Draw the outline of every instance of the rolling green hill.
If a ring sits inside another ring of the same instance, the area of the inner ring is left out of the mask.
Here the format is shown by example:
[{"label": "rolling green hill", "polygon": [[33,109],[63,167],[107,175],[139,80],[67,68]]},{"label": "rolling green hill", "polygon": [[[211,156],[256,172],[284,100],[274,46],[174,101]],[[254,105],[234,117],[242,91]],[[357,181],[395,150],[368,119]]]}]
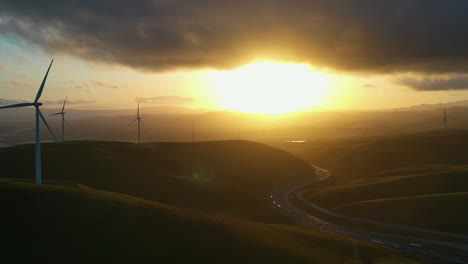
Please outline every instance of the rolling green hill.
[{"label": "rolling green hill", "polygon": [[[324,206],[333,208],[343,204],[352,203],[360,201],[401,197],[412,196],[463,192],[468,190],[468,167],[446,167],[444,171],[419,173],[406,175],[398,175],[374,178],[355,180],[336,186],[316,189],[305,196]],[[407,168],[411,173],[412,167]],[[401,168],[400,173],[406,169]],[[420,165],[417,169],[423,169]]]},{"label": "rolling green hill", "polygon": [[[245,141],[219,141],[217,142],[177,143],[155,143],[138,145],[129,143],[103,142],[70,142],[63,144],[43,144],[42,150],[43,164],[43,177],[45,181],[58,180],[73,181],[94,188],[131,195],[154,201],[159,201],[181,207],[243,217],[260,221],[283,222],[290,220],[270,208],[270,203],[267,198],[272,190],[276,187],[308,177],[315,174],[308,163],[286,152],[262,144]],[[16,147],[0,149],[0,165],[6,178],[34,179],[34,145],[22,145]]]},{"label": "rolling green hill", "polygon": [[409,166],[446,164],[453,165],[468,164],[468,130],[440,130],[438,131],[390,136],[358,138],[348,139],[313,140],[305,143],[276,143],[271,145],[290,152],[309,161],[317,166],[331,170],[337,178],[343,180],[378,176],[381,172]]},{"label": "rolling green hill", "polygon": [[468,227],[466,224],[468,220],[468,216],[465,209],[468,202],[468,192],[460,193],[449,193],[426,195],[410,196],[398,198],[386,199],[367,200],[360,202],[345,204],[339,206],[334,209],[340,213],[357,217],[381,221],[427,229],[446,231],[454,233],[459,233],[468,234]]},{"label": "rolling green hill", "polygon": [[[440,171],[442,166],[436,166],[437,172],[423,172],[407,175],[399,175],[357,180],[331,187],[317,188],[311,189],[305,193],[305,198],[315,202],[324,207],[330,208],[337,212],[352,216],[392,223],[450,232],[468,234],[468,230],[465,223],[468,219],[468,214],[464,214],[467,202],[468,178],[468,168],[464,166],[445,167],[444,171]],[[425,171],[421,165],[416,168],[401,168],[393,173],[401,173],[406,170],[410,172]],[[429,166],[427,170],[433,170],[434,166]]]},{"label": "rolling green hill", "polygon": [[303,144],[283,144],[283,148],[299,155],[315,165],[331,170],[333,174],[332,179],[316,186],[310,186],[305,194],[305,198],[329,209],[349,215],[392,223],[450,232],[468,234],[468,230],[463,223],[468,222],[468,214],[463,213],[467,208],[465,201],[468,190],[468,130],[446,130],[404,135],[340,140],[326,140]]},{"label": "rolling green hill", "polygon": [[360,256],[367,263],[415,263],[393,250],[373,244],[356,241],[328,233],[288,226],[267,224],[204,214],[130,196],[97,190],[72,183],[68,187],[48,185],[38,185],[0,180],[0,193],[2,237],[0,244],[2,261],[6,263],[47,262],[107,263],[111,262],[138,263],[341,263],[359,263],[352,250],[352,244],[357,242]]}]

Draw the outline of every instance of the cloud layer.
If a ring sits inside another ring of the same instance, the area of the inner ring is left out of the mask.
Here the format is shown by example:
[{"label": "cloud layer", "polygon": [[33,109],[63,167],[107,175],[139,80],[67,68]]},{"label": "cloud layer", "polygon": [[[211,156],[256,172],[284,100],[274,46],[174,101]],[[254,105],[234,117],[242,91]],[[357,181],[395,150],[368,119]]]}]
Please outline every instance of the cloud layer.
[{"label": "cloud layer", "polygon": [[169,70],[175,68],[232,68],[260,58],[284,61],[309,63],[313,65],[347,71],[384,72],[416,71],[421,72],[468,72],[468,23],[468,1],[424,0],[359,0],[349,1],[335,0],[297,1],[267,0],[241,0],[237,1],[219,0],[143,0],[139,1],[109,0],[78,1],[74,0],[1,0],[0,5],[0,34],[16,34],[50,51],[69,54],[89,60],[121,64],[136,68],[154,71]]},{"label": "cloud layer", "polygon": [[443,77],[445,76],[434,77],[412,78],[407,77],[398,79],[396,82],[398,84],[409,87],[416,90],[423,91],[431,91],[454,90],[468,90],[468,75],[459,75],[457,76],[451,76]]},{"label": "cloud layer", "polygon": [[88,92],[94,92],[96,87],[100,88],[104,88],[117,90],[123,88],[127,88],[128,86],[129,85],[125,85],[114,83],[104,81],[96,80],[79,81],[73,80],[69,80],[69,85],[70,83],[72,88]]}]

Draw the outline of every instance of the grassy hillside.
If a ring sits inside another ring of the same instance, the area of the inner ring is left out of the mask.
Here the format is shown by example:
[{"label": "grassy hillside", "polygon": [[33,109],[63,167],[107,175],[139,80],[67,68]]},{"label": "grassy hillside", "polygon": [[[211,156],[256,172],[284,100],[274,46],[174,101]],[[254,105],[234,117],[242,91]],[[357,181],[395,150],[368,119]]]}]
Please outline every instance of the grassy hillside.
[{"label": "grassy hillside", "polygon": [[3,228],[0,246],[2,250],[1,259],[5,262],[48,261],[102,263],[114,262],[137,263],[155,262],[160,263],[359,263],[355,257],[352,248],[352,243],[358,243],[359,255],[368,263],[414,263],[393,250],[375,245],[351,240],[325,233],[288,226],[265,224],[207,215],[125,195],[101,191],[78,185],[67,187],[0,181],[0,200],[2,216],[0,222]]},{"label": "grassy hillside", "polygon": [[[418,173],[414,174],[404,175],[394,174],[394,176],[390,176],[358,180],[354,180],[347,183],[336,186],[317,189],[306,194],[307,198],[316,202],[323,206],[333,208],[345,204],[368,200],[392,198],[411,196],[451,193],[468,191],[468,167],[458,167],[446,167],[444,171]],[[401,173],[406,170],[402,168],[398,171]],[[405,169],[412,172],[412,167]],[[421,165],[417,168],[422,170]]]},{"label": "grassy hillside", "polygon": [[[306,162],[288,153],[262,144],[245,141],[221,141],[217,142],[183,143],[156,143],[139,145],[128,143],[104,142],[70,142],[63,144],[43,144],[43,180],[60,180],[73,181],[94,188],[131,195],[182,207],[215,212],[265,221],[281,221],[285,220],[269,207],[268,195],[276,187],[313,175],[313,171]],[[0,149],[0,165],[6,177],[13,178],[34,179],[34,145],[22,145],[10,148]]]},{"label": "grassy hillside", "polygon": [[372,177],[384,171],[404,167],[419,165],[449,164],[453,165],[468,164],[468,130],[440,130],[438,131],[390,136],[348,139],[324,140],[316,140],[305,143],[280,143],[272,144],[276,147],[286,150],[299,156],[313,163],[313,164],[333,171],[335,176],[343,180],[350,179]]},{"label": "grassy hillside", "polygon": [[389,199],[385,199],[369,200],[341,205],[335,208],[336,211],[348,215],[380,221],[406,225],[422,228],[468,234],[468,227],[466,224],[468,220],[468,214],[465,209],[468,202],[468,192],[460,193],[449,193],[426,195],[413,196]]},{"label": "grassy hillside", "polygon": [[[442,171],[443,166],[429,166],[426,170],[421,166],[416,167],[402,168],[392,173],[402,173],[406,170],[413,173],[409,175],[399,175],[357,180],[331,187],[309,189],[305,194],[305,198],[318,204],[344,214],[391,223],[406,225],[451,232],[468,234],[468,230],[465,224],[468,220],[468,214],[464,213],[466,211],[468,184],[468,168],[464,166],[447,167]],[[433,169],[437,170],[434,172],[427,172]]]},{"label": "grassy hillside", "polygon": [[468,191],[468,130],[449,130],[405,135],[317,142],[316,148],[312,148],[311,143],[304,145],[296,144],[293,151],[309,159],[311,163],[332,170],[334,179],[320,186],[310,187],[305,198],[327,208],[351,215],[386,222],[468,234],[468,230],[462,223],[468,221],[468,214],[463,213],[467,208],[463,202]]}]

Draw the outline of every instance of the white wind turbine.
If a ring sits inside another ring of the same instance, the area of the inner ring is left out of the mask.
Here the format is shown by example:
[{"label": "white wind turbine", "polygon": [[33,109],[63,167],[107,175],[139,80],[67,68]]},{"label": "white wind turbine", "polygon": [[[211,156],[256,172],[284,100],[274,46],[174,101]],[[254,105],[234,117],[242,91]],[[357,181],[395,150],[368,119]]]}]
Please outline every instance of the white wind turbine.
[{"label": "white wind turbine", "polygon": [[62,144],[64,141],[64,137],[65,131],[64,127],[66,122],[64,115],[65,115],[64,109],[67,101],[67,97],[66,96],[61,112],[56,113],[51,115],[51,116],[60,115],[62,116]]},{"label": "white wind turbine", "polygon": [[48,74],[54,60],[52,60],[42,82],[35,99],[33,103],[23,103],[6,106],[0,107],[0,109],[14,108],[21,107],[34,106],[36,110],[35,128],[36,130],[36,141],[35,152],[36,158],[35,162],[36,170],[36,184],[41,184],[41,161],[40,138],[40,123],[39,119],[41,119],[53,137],[55,141],[57,141],[55,136],[52,131],[43,115],[39,108],[43,104],[38,101],[42,94],[43,90]]},{"label": "white wind turbine", "polygon": [[141,119],[139,112],[139,103],[138,101],[137,111],[137,115],[136,119],[133,120],[130,124],[130,125],[136,121],[138,121],[138,143],[139,145],[141,140],[140,131],[140,125],[143,124],[144,124],[142,120]]}]

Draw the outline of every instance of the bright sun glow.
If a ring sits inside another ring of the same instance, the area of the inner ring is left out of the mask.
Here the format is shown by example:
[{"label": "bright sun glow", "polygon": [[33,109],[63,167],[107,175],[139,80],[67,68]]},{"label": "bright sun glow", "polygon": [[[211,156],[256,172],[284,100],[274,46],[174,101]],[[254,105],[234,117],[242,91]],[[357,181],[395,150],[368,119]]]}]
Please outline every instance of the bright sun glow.
[{"label": "bright sun glow", "polygon": [[224,108],[238,111],[254,113],[282,113],[306,109],[306,108],[320,106],[323,102],[330,78],[328,75],[312,71],[310,66],[302,64],[285,64],[269,62],[259,62],[234,71],[216,72],[215,74],[214,83],[218,98]]}]

